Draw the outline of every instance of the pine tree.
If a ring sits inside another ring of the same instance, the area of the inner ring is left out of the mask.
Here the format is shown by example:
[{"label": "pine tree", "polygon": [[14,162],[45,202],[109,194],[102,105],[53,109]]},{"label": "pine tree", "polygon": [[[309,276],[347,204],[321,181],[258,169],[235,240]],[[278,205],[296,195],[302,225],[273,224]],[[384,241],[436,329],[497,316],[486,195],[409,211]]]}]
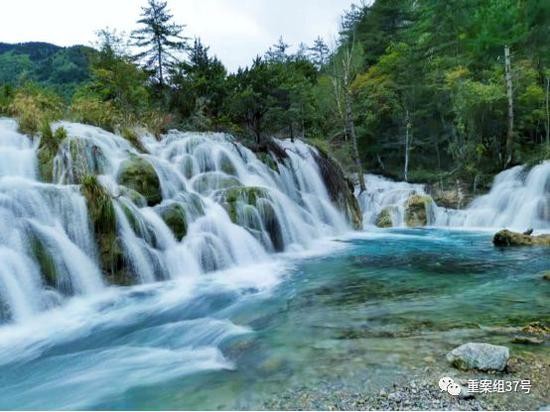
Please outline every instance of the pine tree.
[{"label": "pine tree", "polygon": [[185,49],[187,45],[187,39],[181,34],[185,26],[172,22],[173,16],[167,8],[167,2],[160,0],[148,0],[147,6],[142,7],[141,19],[137,23],[144,26],[133,31],[131,37],[133,41],[133,45],[144,50],[134,57],[138,60],[143,60],[146,68],[154,73],[158,82],[161,87],[165,84],[165,80],[164,76],[167,69],[178,60],[174,53]]},{"label": "pine tree", "polygon": [[315,65],[319,69],[327,63],[330,51],[329,48],[322,38],[319,36],[314,41],[313,46],[308,49],[310,52],[311,60]]}]

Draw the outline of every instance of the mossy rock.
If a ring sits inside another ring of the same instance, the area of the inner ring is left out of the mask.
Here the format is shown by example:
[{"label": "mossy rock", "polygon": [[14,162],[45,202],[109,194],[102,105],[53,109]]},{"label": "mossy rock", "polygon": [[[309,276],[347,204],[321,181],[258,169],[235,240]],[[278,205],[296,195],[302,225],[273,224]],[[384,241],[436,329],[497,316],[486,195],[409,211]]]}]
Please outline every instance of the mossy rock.
[{"label": "mossy rock", "polygon": [[218,160],[218,168],[223,172],[229,175],[237,175],[237,172],[235,167],[228,155],[222,152],[219,157]]},{"label": "mossy rock", "polygon": [[[245,206],[256,209],[260,217],[264,229],[269,236],[272,245],[275,251],[282,251],[284,248],[284,243],[281,226],[278,220],[270,198],[269,192],[266,188],[250,186],[251,187],[234,187],[220,191],[216,196],[218,200],[227,211],[230,218],[234,223],[244,227],[261,241],[261,236],[258,232],[261,227],[255,226],[250,226],[250,219],[239,217],[239,207]],[[246,208],[240,210],[246,212]]]},{"label": "mossy rock", "polygon": [[109,283],[120,285],[129,285],[134,283],[134,277],[125,261],[122,243],[117,234],[117,220],[112,198],[105,188],[102,186],[95,176],[87,176],[82,179],[81,188],[81,192],[86,199],[88,211],[93,231],[98,245],[99,257],[102,270]]},{"label": "mossy rock", "polygon": [[279,172],[278,165],[278,164],[271,154],[271,153],[260,152],[256,154],[258,159],[268,167],[272,170],[278,173]]},{"label": "mossy rock", "polygon": [[408,227],[415,227],[424,226],[428,224],[429,214],[430,209],[433,202],[432,197],[425,195],[419,195],[415,194],[410,196],[407,201],[405,205],[405,222]]},{"label": "mossy rock", "polygon": [[382,228],[394,227],[393,226],[393,224],[391,216],[391,207],[385,207],[378,215],[376,221],[376,226]]},{"label": "mossy rock", "polygon": [[207,195],[212,193],[221,189],[225,189],[238,186],[242,186],[242,184],[236,177],[228,175],[224,173],[216,172],[207,172],[197,176],[192,182],[192,186],[194,190],[202,194]]},{"label": "mossy rock", "polygon": [[317,164],[327,191],[332,202],[340,211],[344,213],[348,222],[354,229],[358,230],[362,229],[362,214],[357,199],[354,194],[354,188],[353,184],[345,175],[342,168],[335,159],[320,147],[316,147],[316,150],[312,148],[311,152]]},{"label": "mossy rock", "polygon": [[41,274],[43,278],[45,284],[53,288],[57,288],[57,274],[55,262],[53,258],[44,244],[36,235],[32,234],[30,237],[30,242],[31,252],[39,266]]},{"label": "mossy rock", "polygon": [[164,207],[163,206],[159,212],[161,217],[172,232],[178,241],[181,241],[187,233],[187,223],[186,214],[184,208],[180,205],[176,203],[172,203]]},{"label": "mossy rock", "polygon": [[132,189],[128,188],[124,186],[119,186],[119,190],[120,194],[128,199],[137,206],[139,207],[143,207],[147,206],[147,200],[143,195]]},{"label": "mossy rock", "polygon": [[[64,163],[64,167],[68,172],[69,176],[66,176],[66,183],[74,183],[79,184],[85,176],[92,175],[99,175],[105,173],[107,162],[106,158],[100,147],[85,139],[75,138],[72,137],[65,140],[61,145],[62,149],[67,150],[71,156],[59,156],[57,161]],[[58,179],[61,176],[53,176]]]},{"label": "mossy rock", "polygon": [[144,196],[149,206],[154,206],[162,201],[162,195],[159,178],[153,166],[148,161],[141,157],[133,156],[133,157],[124,161],[120,166],[117,179],[118,183],[131,189],[134,190]]},{"label": "mossy rock", "polygon": [[65,129],[61,127],[57,128],[55,132],[53,132],[49,123],[43,123],[41,130],[41,136],[37,154],[39,171],[42,180],[46,182],[52,182],[54,177],[54,160],[57,154],[61,142],[67,137],[67,133]]},{"label": "mossy rock", "polygon": [[268,198],[269,194],[266,188],[251,186],[246,187],[242,186],[240,187],[233,187],[220,191],[217,196],[222,202],[228,212],[231,219],[234,223],[237,223],[237,211],[236,207],[238,201],[256,207],[258,198]]},{"label": "mossy rock", "polygon": [[493,244],[496,246],[550,246],[550,234],[546,234],[535,236],[514,232],[505,229],[496,233],[493,238]]}]

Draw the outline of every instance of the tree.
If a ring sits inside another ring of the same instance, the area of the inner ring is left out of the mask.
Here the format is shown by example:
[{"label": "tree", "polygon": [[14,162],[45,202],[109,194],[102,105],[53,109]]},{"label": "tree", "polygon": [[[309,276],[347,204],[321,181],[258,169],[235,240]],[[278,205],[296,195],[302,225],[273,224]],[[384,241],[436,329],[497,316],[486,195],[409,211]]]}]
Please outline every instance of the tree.
[{"label": "tree", "polygon": [[217,129],[220,122],[224,122],[222,112],[224,103],[227,96],[226,69],[218,59],[209,55],[209,48],[203,45],[200,39],[196,38],[188,53],[188,60],[175,65],[171,72],[172,90],[170,102],[170,108],[178,113],[183,119],[190,118],[186,125],[201,129]]},{"label": "tree", "polygon": [[187,38],[181,36],[184,26],[176,24],[172,22],[173,16],[167,9],[167,5],[166,1],[158,0],[148,0],[147,6],[142,7],[141,19],[137,23],[144,26],[133,31],[131,37],[133,41],[133,45],[144,50],[135,56],[138,61],[143,60],[146,68],[154,73],[158,82],[161,87],[165,85],[165,75],[167,68],[171,67],[178,59],[174,52],[185,50]]},{"label": "tree", "polygon": [[277,42],[266,52],[265,57],[267,61],[276,62],[284,62],[288,58],[287,51],[289,47],[289,44],[285,43],[282,36],[280,36]]},{"label": "tree", "polygon": [[330,53],[330,49],[320,36],[314,40],[313,46],[308,49],[310,53],[311,60],[318,70],[319,70],[328,62],[328,58]]},{"label": "tree", "polygon": [[354,42],[349,45],[341,49],[337,55],[333,57],[332,78],[337,106],[343,106],[346,135],[351,139],[352,151],[361,193],[366,190],[362,164],[359,152],[353,109],[353,97],[352,85],[357,75],[359,66],[362,60],[362,49]]}]

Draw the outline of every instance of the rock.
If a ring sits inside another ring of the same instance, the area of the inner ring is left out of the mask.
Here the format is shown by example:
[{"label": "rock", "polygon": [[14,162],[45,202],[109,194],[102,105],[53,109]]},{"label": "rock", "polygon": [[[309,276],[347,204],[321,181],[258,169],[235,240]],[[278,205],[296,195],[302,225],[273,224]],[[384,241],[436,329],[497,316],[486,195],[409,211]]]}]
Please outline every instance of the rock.
[{"label": "rock", "polygon": [[344,212],[347,220],[355,230],[362,229],[362,214],[357,199],[354,194],[354,187],[352,182],[345,176],[342,168],[337,161],[321,148],[316,145],[315,149],[311,149],[311,153],[316,161],[327,191],[331,200],[340,211]]},{"label": "rock", "polygon": [[550,246],[550,234],[546,234],[535,236],[526,235],[521,233],[510,231],[505,229],[496,233],[493,238],[493,244],[496,246],[522,246],[527,245],[532,246]]},{"label": "rock", "polygon": [[87,176],[82,179],[80,190],[86,200],[89,216],[98,246],[99,256],[101,267],[109,283],[120,285],[129,285],[135,282],[135,275],[125,259],[122,244],[117,234],[117,223],[115,211],[111,197],[109,193],[99,182],[96,176]]},{"label": "rock", "polygon": [[162,195],[160,185],[160,181],[153,166],[146,160],[140,157],[135,156],[124,161],[120,166],[117,179],[118,183],[129,188],[134,190],[144,196],[149,206],[154,206],[162,201]]},{"label": "rock", "polygon": [[500,346],[483,343],[466,343],[454,349],[446,355],[447,359],[455,368],[464,370],[475,369],[486,371],[492,370],[501,371],[505,369],[509,356],[509,349],[504,346]]},{"label": "rock", "polygon": [[164,207],[160,211],[160,215],[166,224],[171,230],[174,235],[179,242],[187,234],[187,224],[186,215],[185,211],[182,206],[176,203],[173,203],[169,205]]},{"label": "rock", "polygon": [[521,329],[522,332],[527,334],[541,336],[549,336],[550,334],[550,327],[549,327],[544,324],[540,322],[532,322],[527,325]]},{"label": "rock", "polygon": [[376,222],[376,226],[382,228],[393,227],[393,221],[392,223],[391,213],[392,209],[391,207],[387,207],[383,209],[382,210],[377,217]]},{"label": "rock", "polygon": [[522,344],[529,344],[538,345],[543,343],[545,339],[535,337],[523,336],[516,336],[512,339],[511,343]]},{"label": "rock", "polygon": [[[284,248],[284,240],[281,226],[277,217],[269,191],[262,187],[249,186],[247,187],[233,187],[218,191],[216,195],[217,200],[226,210],[232,221],[247,229],[248,231],[267,247],[277,251],[282,251]],[[250,214],[250,207],[256,209],[257,213]],[[265,233],[267,232],[269,239],[266,238]],[[253,217],[258,215],[259,219]]]},{"label": "rock", "polygon": [[415,194],[410,196],[405,205],[405,221],[408,227],[413,227],[424,226],[428,224],[430,212],[433,201],[430,196],[423,195],[419,195]]},{"label": "rock", "polygon": [[548,281],[550,281],[550,271],[544,271],[546,272],[542,272],[542,279]]}]

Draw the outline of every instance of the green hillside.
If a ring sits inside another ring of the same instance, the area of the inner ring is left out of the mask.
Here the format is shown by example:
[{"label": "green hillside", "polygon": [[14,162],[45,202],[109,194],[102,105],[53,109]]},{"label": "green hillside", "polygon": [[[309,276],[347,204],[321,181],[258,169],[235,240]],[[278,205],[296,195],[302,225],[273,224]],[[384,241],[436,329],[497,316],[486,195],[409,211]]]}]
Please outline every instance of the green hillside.
[{"label": "green hillside", "polygon": [[8,84],[14,86],[26,81],[34,81],[42,85],[51,87],[66,98],[70,98],[76,87],[89,80],[90,76],[89,67],[90,55],[95,52],[92,48],[85,46],[60,47],[52,44],[40,42],[30,42],[17,44],[0,43],[0,85]]}]

